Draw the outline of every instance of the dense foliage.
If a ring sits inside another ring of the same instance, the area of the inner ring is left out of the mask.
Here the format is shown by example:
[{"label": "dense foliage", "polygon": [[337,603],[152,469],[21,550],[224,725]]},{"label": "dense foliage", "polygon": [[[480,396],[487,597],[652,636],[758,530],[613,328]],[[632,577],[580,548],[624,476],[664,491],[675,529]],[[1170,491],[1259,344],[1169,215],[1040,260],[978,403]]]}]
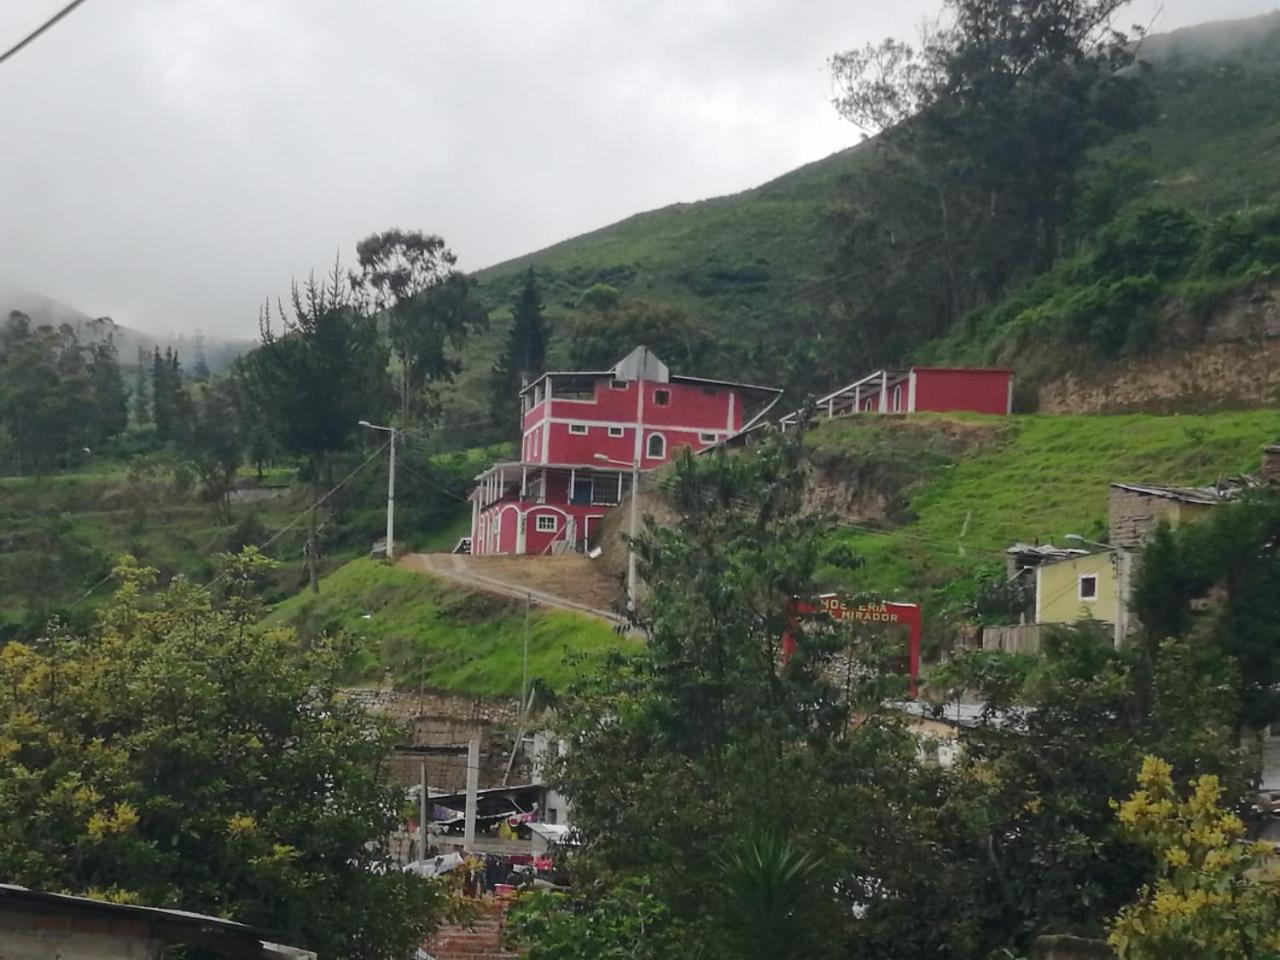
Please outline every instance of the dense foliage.
[{"label": "dense foliage", "polygon": [[27,315],[14,311],[0,330],[0,471],[11,462],[18,473],[42,473],[67,464],[80,462],[102,443],[121,433],[128,424],[128,397],[111,337],[84,343],[70,327],[33,326]]},{"label": "dense foliage", "polygon": [[1248,841],[1246,824],[1232,810],[1222,807],[1223,791],[1216,777],[1204,774],[1191,781],[1191,791],[1184,799],[1175,788],[1170,765],[1155,756],[1147,758],[1138,777],[1139,788],[1118,807],[1118,817],[1128,833],[1155,852],[1159,864],[1156,882],[1144,887],[1138,901],[1122,910],[1111,927],[1109,939],[1121,960],[1165,960],[1172,957],[1193,957],[1214,960],[1273,960],[1280,955],[1280,874],[1274,864],[1271,844]]},{"label": "dense foliage", "polygon": [[1067,343],[1086,345],[1086,353],[1102,360],[1143,353],[1162,345],[1198,343],[1210,308],[1222,295],[1273,279],[1280,270],[1280,209],[1268,207],[1206,219],[1180,207],[1140,202],[1130,206],[1101,228],[1082,250],[995,307],[971,313],[949,348],[978,360],[1005,359],[1054,350]]},{"label": "dense foliage", "polygon": [[461,367],[457,352],[470,335],[487,324],[487,315],[473,295],[474,281],[456,268],[456,255],[440,236],[394,229],[366,237],[356,246],[361,272],[351,278],[355,288],[369,295],[365,308],[376,310],[386,318],[388,338],[400,368],[400,411],[402,423],[427,412],[431,400],[428,387],[452,378]]},{"label": "dense foliage", "polygon": [[1214,651],[1216,655],[1238,665],[1239,671],[1232,679],[1231,693],[1241,704],[1239,723],[1257,729],[1280,718],[1280,658],[1276,657],[1277,625],[1280,621],[1280,496],[1260,490],[1241,502],[1217,506],[1209,518],[1173,531],[1163,528],[1146,551],[1134,587],[1134,611],[1152,642],[1167,637],[1182,637]]},{"label": "dense foliage", "polygon": [[377,871],[377,845],[395,823],[402,797],[386,778],[385,759],[395,731],[344,701],[334,686],[340,651],[319,645],[304,649],[289,632],[258,630],[257,583],[266,562],[252,552],[227,562],[227,605],[217,609],[206,589],[179,580],[159,594],[148,591],[155,573],[126,558],[116,572],[119,591],[91,629],[80,635],[55,627],[36,644],[9,643],[0,653],[0,868],[8,882],[129,902],[201,911],[275,929],[327,956],[401,958],[446,911],[448,898],[440,888],[406,873]]},{"label": "dense foliage", "polygon": [[547,368],[547,350],[551,332],[544,314],[544,306],[536,275],[531,267],[525,274],[511,302],[512,319],[502,352],[493,366],[491,412],[502,436],[516,440],[522,432],[519,393],[525,385],[540,376]]},{"label": "dense foliage", "polygon": [[[651,530],[637,543],[650,592],[647,649],[560,701],[557,722],[567,746],[555,781],[570,797],[581,847],[572,864],[577,885],[572,896],[540,896],[524,903],[516,929],[543,959],[578,957],[581,946],[638,957],[863,955],[881,957],[1022,955],[1042,932],[1102,936],[1107,921],[1157,878],[1158,864],[1113,816],[1112,800],[1125,796],[1146,754],[1167,756],[1178,777],[1213,776],[1225,804],[1242,810],[1257,768],[1237,736],[1249,692],[1236,651],[1189,637],[1156,637],[1118,652],[1108,632],[1084,625],[1051,635],[1041,661],[987,653],[960,655],[928,677],[930,695],[942,701],[964,694],[985,704],[980,715],[960,727],[961,755],[951,767],[931,762],[897,704],[904,688],[890,668],[891,639],[826,623],[804,632],[795,657],[783,663],[779,646],[787,597],[811,595],[823,553],[822,518],[801,509],[802,442],[789,435],[746,456],[687,459],[678,465],[665,493],[678,522]],[[1156,574],[1154,558],[1148,591],[1180,597],[1185,580]],[[637,937],[638,924],[652,935],[652,945]]]},{"label": "dense foliage", "polygon": [[1116,13],[1128,0],[1075,0],[1071,2],[948,0],[938,27],[925,33],[918,49],[893,39],[832,58],[839,112],[864,129],[881,130],[875,164],[848,192],[833,283],[855,346],[885,360],[899,360],[907,347],[940,334],[972,307],[999,297],[1009,285],[1053,265],[1075,208],[1078,176],[1090,148],[1144,120],[1145,89],[1140,73],[1120,72],[1134,59],[1127,38],[1112,27]]}]

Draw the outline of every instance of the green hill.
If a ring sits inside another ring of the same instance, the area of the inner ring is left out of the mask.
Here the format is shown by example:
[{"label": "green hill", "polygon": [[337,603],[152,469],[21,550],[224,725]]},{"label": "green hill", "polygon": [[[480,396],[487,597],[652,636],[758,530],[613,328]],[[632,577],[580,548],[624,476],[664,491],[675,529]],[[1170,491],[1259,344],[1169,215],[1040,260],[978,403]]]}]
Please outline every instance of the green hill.
[{"label": "green hill", "polygon": [[[518,694],[523,677],[524,607],[519,601],[479,593],[420,574],[363,558],[344,565],[322,580],[320,593],[303,592],[278,605],[265,623],[293,627],[305,637],[344,633],[354,641],[348,661],[346,681],[355,684],[388,682],[397,687],[416,690],[419,685],[476,695],[507,696]],[[584,658],[584,666],[626,643],[605,622],[571,612],[534,607],[530,612],[528,638],[529,676],[558,689],[573,678],[577,669],[569,658]]]},{"label": "green hill", "polygon": [[[826,277],[835,257],[828,231],[828,217],[844,179],[857,176],[870,151],[857,146],[807,165],[743,193],[650,211],[478,272],[482,293],[498,318],[492,337],[501,333],[503,311],[518,273],[532,265],[545,283],[548,312],[559,321],[562,338],[587,289],[600,282],[617,288],[624,297],[678,307],[697,319],[720,344],[706,372],[721,375],[747,375],[787,382],[792,338],[822,338],[827,321],[822,314]],[[1249,20],[1199,26],[1146,40],[1140,56],[1147,62],[1156,106],[1151,122],[1100,150],[1097,161],[1140,159],[1148,181],[1141,184],[1149,200],[1182,205],[1203,218],[1280,201],[1280,17],[1279,13]],[[482,364],[475,363],[461,382],[461,393],[478,396]],[[488,342],[473,352],[476,358],[492,354]]]},{"label": "green hill", "polygon": [[928,618],[962,621],[981,580],[1003,577],[1004,548],[1014,541],[1048,542],[1070,533],[1105,540],[1109,483],[1120,481],[1196,485],[1258,469],[1262,446],[1280,437],[1280,410],[1258,410],[1200,415],[1030,416],[995,418],[976,415],[854,418],[821,423],[809,434],[818,485],[827,487],[826,503],[840,509],[852,494],[856,504],[834,538],[851,544],[867,565],[850,573],[828,570],[830,586],[878,593],[890,599],[924,601]]}]

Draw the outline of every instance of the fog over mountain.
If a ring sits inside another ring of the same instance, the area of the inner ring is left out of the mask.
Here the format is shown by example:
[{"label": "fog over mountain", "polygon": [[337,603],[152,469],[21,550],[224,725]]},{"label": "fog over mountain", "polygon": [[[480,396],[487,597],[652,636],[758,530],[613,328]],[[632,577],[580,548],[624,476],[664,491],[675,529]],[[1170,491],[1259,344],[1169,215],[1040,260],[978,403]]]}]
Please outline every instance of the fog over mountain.
[{"label": "fog over mountain", "polygon": [[136,330],[117,323],[110,317],[93,317],[73,307],[44,295],[0,282],[0,323],[5,322],[14,311],[27,315],[35,325],[70,326],[84,342],[111,337],[122,365],[136,364],[140,350],[149,355],[155,348],[176,350],[182,363],[189,371],[194,361],[197,350],[202,350],[209,368],[216,372],[228,366],[235,358],[253,348],[253,341],[198,333],[170,332],[163,335]]},{"label": "fog over mountain", "polygon": [[[890,35],[910,38],[937,0],[885,4],[866,0],[657,0],[594,4],[558,0],[452,5],[395,0],[369,5],[322,0],[92,0],[0,68],[0,112],[7,134],[0,162],[0,280],[147,331],[253,337],[262,300],[286,294],[290,278],[323,268],[373,230],[396,225],[443,233],[469,269],[491,264],[649,208],[741,190],[856,142],[859,135],[832,110],[825,60],[831,53]],[[1140,0],[1121,17],[1160,30],[1271,11],[1275,0]],[[63,4],[61,0],[0,4],[0,46],[7,45]]]}]

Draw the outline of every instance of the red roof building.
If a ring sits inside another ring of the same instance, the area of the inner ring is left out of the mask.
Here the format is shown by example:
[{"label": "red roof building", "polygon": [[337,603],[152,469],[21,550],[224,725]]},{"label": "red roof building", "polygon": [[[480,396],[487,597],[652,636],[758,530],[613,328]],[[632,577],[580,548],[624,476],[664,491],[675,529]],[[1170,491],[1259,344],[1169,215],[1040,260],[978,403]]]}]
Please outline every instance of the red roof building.
[{"label": "red roof building", "polygon": [[[878,370],[815,401],[814,416],[829,418],[857,413],[902,414],[921,412],[971,412],[1000,415],[1012,413],[1013,372],[1007,369],[986,368],[912,367],[905,370]],[[796,421],[799,412],[782,417],[781,424],[784,429]]]},{"label": "red roof building", "polygon": [[473,506],[471,550],[474,554],[536,554],[587,549],[606,513],[630,493],[632,465],[643,474],[671,462],[683,447],[701,451],[734,436],[763,415],[781,393],[780,389],[671,374],[667,366],[646,347],[639,347],[612,368],[604,371],[549,372],[521,389],[522,436],[520,460],[495,464],[476,478],[477,485],[470,498]]}]

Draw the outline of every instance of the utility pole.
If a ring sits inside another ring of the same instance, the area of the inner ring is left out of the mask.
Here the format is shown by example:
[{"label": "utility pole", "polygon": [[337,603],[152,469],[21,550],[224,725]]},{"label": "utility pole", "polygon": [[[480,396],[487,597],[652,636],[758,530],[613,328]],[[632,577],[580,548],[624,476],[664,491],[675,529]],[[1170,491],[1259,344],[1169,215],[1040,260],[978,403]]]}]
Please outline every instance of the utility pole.
[{"label": "utility pole", "polygon": [[426,756],[421,758],[420,775],[420,794],[418,840],[418,860],[426,860],[427,852],[428,790],[427,765]]},{"label": "utility pole", "polygon": [[473,850],[475,843],[480,755],[480,732],[477,727],[472,732],[468,745],[467,756],[464,833],[464,848],[468,853]]},{"label": "utility pole", "polygon": [[523,633],[523,661],[521,695],[521,705],[528,698],[528,686],[529,682],[528,673],[530,611],[531,603],[531,594],[527,594],[524,616]]},{"label": "utility pole", "polygon": [[385,550],[387,562],[394,562],[395,556],[394,533],[394,516],[396,461],[396,441],[398,430],[394,427],[375,425],[366,420],[359,420],[358,425],[373,430],[389,433],[389,464]]},{"label": "utility pole", "polygon": [[595,460],[617,466],[630,467],[632,477],[629,514],[629,544],[627,582],[627,608],[633,618],[637,610],[637,557],[634,546],[638,531],[638,498],[640,477],[639,468],[640,461],[638,455],[629,463],[610,458],[601,453],[594,454]]}]

